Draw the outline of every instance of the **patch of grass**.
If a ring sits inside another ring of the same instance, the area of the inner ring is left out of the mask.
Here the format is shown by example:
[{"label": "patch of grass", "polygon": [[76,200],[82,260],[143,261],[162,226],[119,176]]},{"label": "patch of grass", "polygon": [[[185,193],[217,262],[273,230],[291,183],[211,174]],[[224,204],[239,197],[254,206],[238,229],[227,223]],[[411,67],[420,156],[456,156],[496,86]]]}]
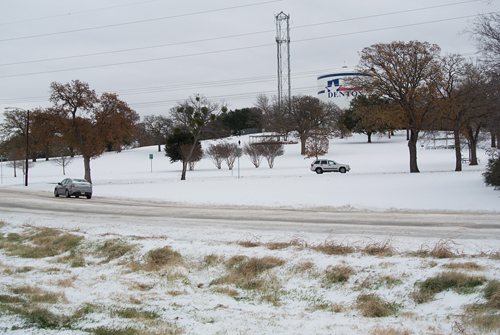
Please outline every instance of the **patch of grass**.
[{"label": "patch of grass", "polygon": [[238,296],[238,291],[234,289],[226,287],[216,287],[212,288],[212,291],[222,294],[232,297],[234,297]]},{"label": "patch of grass", "polygon": [[222,259],[222,258],[214,254],[209,254],[204,257],[202,263],[202,267],[208,267],[216,265],[221,263]]},{"label": "patch of grass", "polygon": [[129,244],[121,239],[113,239],[105,241],[102,245],[97,247],[97,255],[100,257],[105,258],[105,262],[109,262],[113,260],[121,257],[135,249],[136,245]]},{"label": "patch of grass", "polygon": [[379,242],[372,242],[369,243],[364,247],[359,250],[364,254],[375,256],[390,256],[394,253],[394,249],[391,244],[391,239],[386,239],[386,240]]},{"label": "patch of grass", "polygon": [[486,281],[486,277],[472,276],[458,272],[451,271],[447,272],[444,272],[434,277],[428,278],[424,281],[416,284],[418,286],[418,290],[413,293],[413,298],[416,303],[424,303],[429,301],[438,293],[450,289],[458,293],[463,294],[472,293],[475,287],[482,285]]},{"label": "patch of grass", "polygon": [[153,311],[146,311],[135,308],[123,308],[125,309],[120,309],[112,311],[111,315],[116,316],[121,318],[132,319],[141,319],[152,320],[160,318],[159,314]]},{"label": "patch of grass", "polygon": [[431,250],[426,244],[422,245],[418,251],[414,255],[422,257],[432,257],[440,259],[449,258],[455,258],[460,256],[453,248],[457,245],[453,239],[440,239]]},{"label": "patch of grass", "polygon": [[304,272],[308,270],[312,269],[316,266],[315,265],[313,262],[309,261],[304,261],[306,262],[302,262],[294,266],[295,269],[299,272]]},{"label": "patch of grass", "polygon": [[500,295],[500,281],[496,280],[490,280],[484,289],[483,294],[484,292],[484,298],[488,300],[490,300],[495,296],[496,296]]},{"label": "patch of grass", "polygon": [[57,259],[58,264],[59,263],[66,263],[70,264],[70,266],[74,268],[79,267],[85,267],[85,259],[78,253],[74,250],[71,250],[69,254],[69,255],[64,256]]},{"label": "patch of grass", "polygon": [[345,255],[350,254],[356,252],[356,248],[347,245],[343,243],[337,243],[334,241],[325,241],[324,243],[313,247],[311,248],[313,249],[328,255]]},{"label": "patch of grass", "polygon": [[336,303],[328,303],[322,302],[324,303],[319,303],[313,304],[308,307],[308,310],[312,310],[315,311],[319,310],[324,311],[328,311],[336,313],[340,313],[344,311],[345,309],[343,305]]},{"label": "patch of grass", "polygon": [[271,304],[276,307],[282,306],[281,305],[281,295],[279,291],[274,291],[270,293],[262,296],[261,296],[260,300],[267,303]]},{"label": "patch of grass", "polygon": [[369,334],[372,335],[409,335],[414,333],[407,329],[399,329],[391,326],[387,327],[383,327],[377,326],[375,328],[371,329]]},{"label": "patch of grass", "polygon": [[479,265],[475,262],[466,262],[462,263],[451,263],[443,265],[443,267],[450,269],[460,269],[474,271],[479,271],[484,270],[484,267]]},{"label": "patch of grass", "polygon": [[403,283],[401,279],[391,276],[388,275],[384,276],[380,276],[376,275],[374,276],[369,276],[359,285],[359,289],[372,289],[376,290],[383,286],[388,288],[392,288],[395,286],[400,285]]},{"label": "patch of grass", "polygon": [[182,255],[168,246],[161,248],[152,250],[148,252],[145,256],[145,263],[143,269],[147,271],[157,271],[166,266],[184,265],[184,260],[182,259]]},{"label": "patch of grass", "polygon": [[54,304],[58,302],[60,298],[64,298],[61,294],[53,293],[54,292],[49,292],[38,287],[28,286],[23,286],[17,287],[11,289],[12,293],[25,296],[29,301],[37,303],[43,303]]},{"label": "patch of grass", "polygon": [[36,229],[30,232],[25,236],[21,236],[17,234],[9,234],[7,238],[2,243],[2,248],[6,249],[10,256],[18,256],[24,258],[43,258],[56,256],[68,251],[76,249],[84,238],[73,234],[65,233],[55,229],[47,228],[42,229]]},{"label": "patch of grass", "polygon": [[250,258],[243,256],[235,256],[228,260],[226,267],[231,271],[228,275],[217,279],[211,282],[210,285],[227,284],[234,284],[238,287],[245,289],[258,289],[264,286],[265,282],[256,278],[260,275],[260,274],[275,267],[283,265],[285,261],[281,259],[269,256],[261,258]]},{"label": "patch of grass", "polygon": [[360,294],[356,301],[356,308],[361,312],[363,316],[368,317],[385,317],[390,316],[396,314],[399,308],[399,305],[395,303],[386,302],[376,294],[371,293],[369,294]]},{"label": "patch of grass", "polygon": [[280,242],[272,241],[265,243],[266,248],[272,250],[279,250],[288,248],[293,246],[298,247],[307,247],[307,243],[303,240],[298,238],[294,238],[287,242]]},{"label": "patch of grass", "polygon": [[101,327],[89,329],[86,329],[86,331],[90,332],[95,335],[140,335],[139,330],[135,329],[136,328],[128,327],[119,329],[114,327],[102,326]]},{"label": "patch of grass", "polygon": [[25,300],[18,296],[14,296],[3,294],[1,294],[0,297],[0,304],[9,304],[20,303],[24,303],[25,301]]},{"label": "patch of grass", "polygon": [[351,267],[343,265],[334,266],[334,267],[330,266],[325,270],[324,275],[323,282],[323,286],[327,288],[331,287],[334,284],[343,284],[349,280],[350,276],[354,274],[354,270]]}]

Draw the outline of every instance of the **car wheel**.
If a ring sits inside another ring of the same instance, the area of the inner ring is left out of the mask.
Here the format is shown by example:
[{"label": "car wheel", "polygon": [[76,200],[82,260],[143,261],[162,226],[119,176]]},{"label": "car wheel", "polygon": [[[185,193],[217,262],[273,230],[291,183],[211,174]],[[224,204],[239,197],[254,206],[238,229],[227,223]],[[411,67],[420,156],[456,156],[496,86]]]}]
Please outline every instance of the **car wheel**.
[{"label": "car wheel", "polygon": [[317,174],[322,174],[323,172],[324,171],[320,168],[316,168],[316,170],[315,170]]},{"label": "car wheel", "polygon": [[86,199],[91,199],[92,197],[92,195],[90,194],[86,196],[88,198]]},{"label": "car wheel", "polygon": [[69,191],[67,189],[65,192],[65,197],[68,198],[70,197]]},{"label": "car wheel", "polygon": [[59,197],[59,195],[57,189],[54,190],[54,195],[55,197]]},{"label": "car wheel", "polygon": [[346,173],[346,168],[342,167],[339,169],[340,174],[341,173]]},{"label": "car wheel", "polygon": [[75,194],[75,198],[79,198],[79,197],[78,193],[76,196]]}]

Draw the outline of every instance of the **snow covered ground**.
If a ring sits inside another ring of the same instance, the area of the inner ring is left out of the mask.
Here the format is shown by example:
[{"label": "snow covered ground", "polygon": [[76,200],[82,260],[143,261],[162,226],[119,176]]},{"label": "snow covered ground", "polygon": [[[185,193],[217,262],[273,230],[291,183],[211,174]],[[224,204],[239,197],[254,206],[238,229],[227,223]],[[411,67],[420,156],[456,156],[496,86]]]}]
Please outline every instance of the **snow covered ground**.
[{"label": "snow covered ground", "polygon": [[[0,332],[23,334],[62,333],[77,334],[89,329],[102,334],[120,333],[118,329],[149,329],[150,333],[228,334],[455,334],[472,326],[463,319],[465,305],[484,300],[481,289],[487,282],[465,294],[450,290],[438,293],[430,302],[417,304],[412,297],[420,282],[444,272],[453,271],[481,277],[488,281],[500,278],[500,236],[490,236],[484,240],[455,240],[458,232],[442,243],[459,257],[451,258],[418,257],[413,254],[420,249],[431,250],[441,240],[404,237],[393,238],[390,226],[386,235],[371,236],[360,231],[359,235],[311,234],[303,227],[301,233],[280,233],[233,230],[210,232],[210,228],[151,229],[128,222],[110,224],[100,217],[50,219],[28,213],[1,215],[0,243],[16,245],[15,234],[30,236],[43,227],[57,228],[85,238],[73,252],[39,259],[20,257],[4,248],[0,258],[0,311],[12,311],[0,317]],[[69,199],[81,202],[99,202],[109,198],[204,206],[333,210],[341,212],[414,213],[431,212],[435,213],[500,214],[500,193],[484,185],[482,176],[487,159],[484,149],[479,150],[480,166],[464,166],[464,172],[454,172],[454,150],[431,149],[433,142],[420,142],[418,156],[420,174],[409,174],[409,157],[404,132],[390,138],[373,138],[374,143],[368,144],[365,136],[331,140],[328,157],[351,166],[351,172],[317,174],[309,170],[312,159],[302,159],[299,144],[286,145],[285,155],[276,159],[274,169],[269,169],[265,160],[257,170],[244,155],[232,172],[224,165],[220,171],[207,159],[200,160],[194,171],[188,171],[186,181],[180,181],[181,163],[170,164],[167,157],[154,146],[115,153],[106,153],[91,163],[94,194],[92,199]],[[3,165],[2,188],[6,190],[26,190],[52,196],[54,184],[63,179],[62,168],[45,161],[39,161],[29,172],[29,186],[24,188],[22,176],[13,177],[12,169]],[[12,312],[15,303],[5,303],[6,296],[35,301],[27,287],[57,294],[56,302],[32,302],[28,309],[35,305],[56,314],[72,317],[73,324],[51,330],[21,313]],[[245,256],[247,261],[272,257],[284,261],[258,276],[260,288],[250,289],[234,283],[219,283],[232,271],[229,265],[239,256]],[[357,299],[364,294],[374,293],[397,308],[397,313],[386,317],[365,317],[357,307]],[[167,246],[182,255],[182,262],[153,271],[146,270],[139,264],[146,264],[148,252]],[[100,252],[106,240],[135,246],[132,250],[108,262]],[[351,268],[351,275],[345,282],[330,284],[324,282],[331,270],[342,267]],[[326,243],[354,247],[356,252],[341,255],[327,255],[317,247]],[[83,161],[77,157],[67,169],[66,176],[83,177]],[[366,252],[367,246],[386,243],[392,247],[392,253],[372,255]],[[289,242],[287,247],[274,249],[271,242]],[[123,310],[141,312],[128,318]],[[456,263],[475,263],[471,270]],[[247,142],[248,136],[230,140]],[[88,312],[75,316],[83,307]]]}]

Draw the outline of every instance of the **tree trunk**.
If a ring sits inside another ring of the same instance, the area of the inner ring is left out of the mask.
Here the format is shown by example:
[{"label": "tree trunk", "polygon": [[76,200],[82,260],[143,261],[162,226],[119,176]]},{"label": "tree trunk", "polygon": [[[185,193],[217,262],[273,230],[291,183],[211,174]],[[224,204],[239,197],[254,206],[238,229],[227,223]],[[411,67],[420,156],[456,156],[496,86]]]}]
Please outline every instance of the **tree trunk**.
[{"label": "tree trunk", "polygon": [[367,132],[368,142],[366,143],[372,143],[371,137],[372,133],[373,132]]},{"label": "tree trunk", "polygon": [[496,148],[497,147],[496,142],[497,139],[495,133],[491,132],[490,131],[491,137],[491,146],[492,148]]},{"label": "tree trunk", "polygon": [[161,152],[161,144],[158,144],[158,152]]},{"label": "tree trunk", "polygon": [[417,161],[417,148],[418,132],[419,131],[411,129],[408,144],[410,156],[410,172],[413,173],[418,173],[419,171]]},{"label": "tree trunk", "polygon": [[182,163],[182,169],[181,180],[186,180],[186,173],[188,162],[187,160],[183,160]]},{"label": "tree trunk", "polygon": [[480,128],[479,126],[475,131],[470,125],[467,129],[467,134],[469,147],[470,157],[469,156],[470,161],[469,165],[478,165],[477,156],[477,145]]},{"label": "tree trunk", "polygon": [[91,176],[90,162],[90,158],[89,156],[84,154],[83,156],[84,162],[85,175],[84,179],[88,181],[90,183],[92,183]]},{"label": "tree trunk", "polygon": [[455,171],[462,171],[462,158],[461,154],[460,135],[460,131],[459,126],[455,123],[454,130],[454,137],[456,165]]},{"label": "tree trunk", "polygon": [[406,140],[409,141],[410,139],[410,132],[408,128],[406,130]]},{"label": "tree trunk", "polygon": [[306,144],[308,137],[309,136],[305,133],[303,133],[299,135],[299,136],[301,143],[301,155],[305,155],[306,153]]}]

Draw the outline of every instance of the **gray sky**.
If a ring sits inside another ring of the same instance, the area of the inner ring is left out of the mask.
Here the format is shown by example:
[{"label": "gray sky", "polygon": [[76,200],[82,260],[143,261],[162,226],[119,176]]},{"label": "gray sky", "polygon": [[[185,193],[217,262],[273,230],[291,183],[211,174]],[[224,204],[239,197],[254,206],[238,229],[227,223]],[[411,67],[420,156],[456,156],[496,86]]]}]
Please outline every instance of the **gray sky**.
[{"label": "gray sky", "polygon": [[115,92],[142,116],[152,114],[166,114],[176,103],[196,94],[201,94],[217,102],[225,101],[231,109],[253,106],[257,94],[275,95],[277,91],[277,56],[275,15],[282,11],[290,15],[291,43],[292,94],[316,95],[316,77],[343,66],[356,67],[359,50],[376,43],[416,40],[438,44],[444,53],[461,53],[468,57],[475,57],[476,47],[467,34],[460,34],[477,14],[500,11],[500,1],[472,0],[352,0],[348,1],[324,0],[244,0],[240,1],[204,0],[169,1],[165,0],[0,0],[0,107],[13,106],[26,109],[49,106],[49,84],[54,81],[65,83],[75,79],[87,82],[96,92]]}]

